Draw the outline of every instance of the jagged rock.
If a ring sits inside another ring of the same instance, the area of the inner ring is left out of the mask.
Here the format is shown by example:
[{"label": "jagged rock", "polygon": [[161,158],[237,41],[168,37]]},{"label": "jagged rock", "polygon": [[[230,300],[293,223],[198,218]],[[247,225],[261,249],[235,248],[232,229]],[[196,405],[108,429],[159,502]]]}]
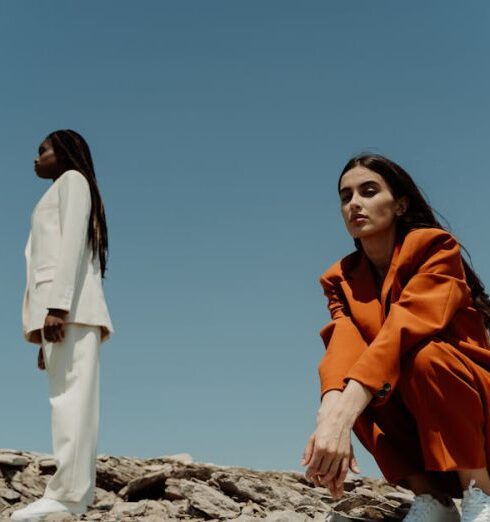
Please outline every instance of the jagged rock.
[{"label": "jagged rock", "polygon": [[[77,520],[109,522],[177,522],[183,520],[198,522],[222,522],[226,521],[247,522],[263,521],[268,522],[315,522],[378,521],[390,522],[402,520],[414,497],[409,490],[392,486],[381,480],[349,474],[344,484],[345,494],[341,499],[334,500],[325,488],[315,488],[297,471],[255,471],[250,469],[194,462],[188,453],[147,459],[142,459],[101,455],[97,462],[97,484],[94,503],[85,515],[56,514],[47,519],[58,522]],[[40,453],[0,450],[0,520],[8,520],[11,512],[42,496],[47,482],[56,469],[52,456]]]},{"label": "jagged rock", "polygon": [[142,498],[162,498],[166,479],[170,477],[173,469],[171,465],[168,464],[163,466],[159,466],[160,470],[133,479],[123,488],[118,492],[119,496],[127,500],[136,500]]},{"label": "jagged rock", "polygon": [[119,502],[115,504],[110,513],[117,516],[127,515],[134,516],[140,516],[145,514],[146,508],[146,501],[142,501],[138,502]]},{"label": "jagged rock", "polygon": [[240,512],[240,505],[227,496],[219,491],[203,483],[195,481],[183,479],[179,481],[178,486],[184,498],[188,499],[192,508],[211,517],[220,518],[235,518]]},{"label": "jagged rock", "polygon": [[0,497],[3,499],[10,501],[16,501],[21,499],[21,497],[20,493],[11,489],[3,487],[0,487]]},{"label": "jagged rock", "polygon": [[13,453],[2,453],[0,456],[0,465],[2,464],[17,467],[24,467],[29,463],[29,459],[21,455]]}]

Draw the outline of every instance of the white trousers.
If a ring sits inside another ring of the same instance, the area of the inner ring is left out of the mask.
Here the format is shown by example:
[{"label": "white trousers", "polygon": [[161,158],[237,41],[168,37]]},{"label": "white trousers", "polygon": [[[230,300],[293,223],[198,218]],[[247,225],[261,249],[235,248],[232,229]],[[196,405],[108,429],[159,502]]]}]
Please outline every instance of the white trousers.
[{"label": "white trousers", "polygon": [[48,343],[43,337],[43,350],[49,385],[49,398],[51,407],[53,451],[58,470],[48,482],[44,496],[58,501],[83,505],[90,505],[94,499],[96,452],[99,416],[99,354],[101,339],[100,327],[96,327],[77,324],[66,324],[64,341],[57,343]]}]

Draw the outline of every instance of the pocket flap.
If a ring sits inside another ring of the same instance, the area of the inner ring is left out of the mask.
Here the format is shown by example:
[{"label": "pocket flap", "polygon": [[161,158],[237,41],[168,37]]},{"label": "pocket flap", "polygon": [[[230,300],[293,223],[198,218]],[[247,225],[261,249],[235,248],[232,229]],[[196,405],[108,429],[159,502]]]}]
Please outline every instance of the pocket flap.
[{"label": "pocket flap", "polygon": [[35,284],[39,284],[39,283],[53,280],[54,278],[56,267],[54,266],[45,266],[35,270],[34,275],[34,280]]}]

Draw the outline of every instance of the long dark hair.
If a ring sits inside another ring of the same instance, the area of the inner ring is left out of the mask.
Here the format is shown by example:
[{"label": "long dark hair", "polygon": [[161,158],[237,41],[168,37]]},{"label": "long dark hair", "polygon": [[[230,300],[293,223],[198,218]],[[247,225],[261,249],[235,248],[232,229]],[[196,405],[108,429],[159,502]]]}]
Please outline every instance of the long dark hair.
[{"label": "long dark hair", "polygon": [[[397,237],[402,240],[410,230],[417,228],[437,228],[446,230],[435,217],[434,212],[409,174],[399,165],[383,156],[374,154],[363,154],[351,158],[342,170],[338,183],[338,189],[340,193],[340,185],[342,177],[346,172],[357,166],[362,166],[382,176],[388,185],[395,199],[405,196],[408,200],[408,207],[403,215],[397,217],[396,226]],[[475,307],[481,312],[486,327],[490,328],[490,299],[481,280],[466,260],[462,258],[467,283],[470,287]],[[354,240],[357,249],[361,249],[361,243],[359,239]],[[471,260],[471,256],[462,245],[462,247]]]},{"label": "long dark hair", "polygon": [[79,171],[87,180],[89,184],[92,204],[88,228],[88,241],[91,246],[93,257],[98,255],[100,263],[102,278],[104,278],[107,266],[108,250],[108,234],[104,207],[96,179],[95,171],[90,150],[88,145],[84,138],[78,133],[69,129],[62,129],[49,134],[46,139],[50,140],[57,159],[66,171],[72,169]]}]

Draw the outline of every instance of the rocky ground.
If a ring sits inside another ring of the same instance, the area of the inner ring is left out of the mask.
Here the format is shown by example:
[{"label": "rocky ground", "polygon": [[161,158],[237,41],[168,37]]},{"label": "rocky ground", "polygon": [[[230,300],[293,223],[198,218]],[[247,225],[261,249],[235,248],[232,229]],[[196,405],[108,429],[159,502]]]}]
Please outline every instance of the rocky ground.
[{"label": "rocky ground", "polygon": [[[52,515],[47,520],[61,522],[74,520],[111,521],[135,521],[150,522],[187,520],[192,521],[224,521],[249,522],[259,520],[270,522],[338,522],[351,520],[364,521],[400,521],[408,509],[413,497],[407,490],[389,485],[383,481],[349,474],[346,484],[346,493],[342,499],[334,501],[325,489],[312,487],[300,473],[279,471],[256,471],[243,468],[218,466],[211,464],[195,463],[188,454],[142,460],[124,457],[100,456],[97,463],[97,485],[95,502],[84,516],[64,515]],[[41,496],[49,476],[55,472],[55,463],[49,455],[6,450],[0,450],[0,520],[8,520],[11,512]]]}]

